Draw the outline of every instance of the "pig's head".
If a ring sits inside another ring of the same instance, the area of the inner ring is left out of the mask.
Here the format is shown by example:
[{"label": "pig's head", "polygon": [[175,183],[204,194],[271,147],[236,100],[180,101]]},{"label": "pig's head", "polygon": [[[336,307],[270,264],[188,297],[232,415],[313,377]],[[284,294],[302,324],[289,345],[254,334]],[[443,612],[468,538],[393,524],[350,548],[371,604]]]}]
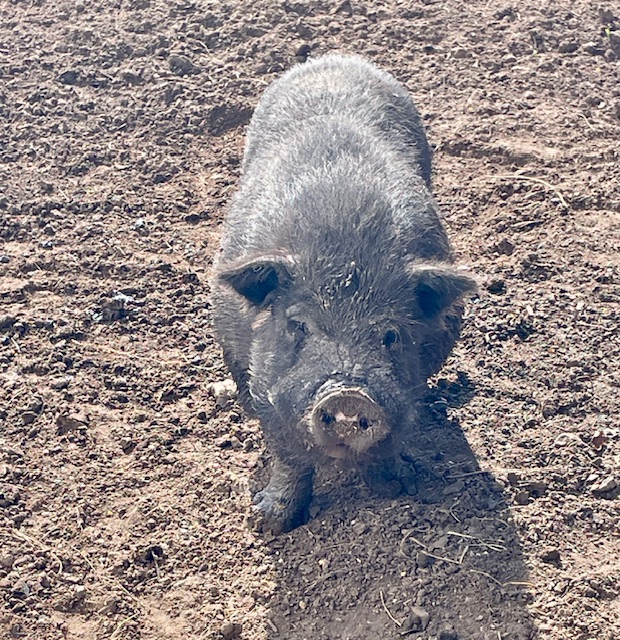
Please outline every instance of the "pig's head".
[{"label": "pig's head", "polygon": [[251,320],[252,334],[249,377],[250,394],[259,416],[278,414],[279,422],[296,424],[306,445],[334,458],[354,457],[365,453],[405,420],[423,391],[427,377],[439,369],[458,335],[460,315],[459,299],[475,286],[471,278],[449,265],[408,261],[401,256],[371,249],[356,256],[349,251],[308,259],[282,250],[245,258],[221,267],[218,276],[221,285],[232,288],[243,300],[243,307]]}]

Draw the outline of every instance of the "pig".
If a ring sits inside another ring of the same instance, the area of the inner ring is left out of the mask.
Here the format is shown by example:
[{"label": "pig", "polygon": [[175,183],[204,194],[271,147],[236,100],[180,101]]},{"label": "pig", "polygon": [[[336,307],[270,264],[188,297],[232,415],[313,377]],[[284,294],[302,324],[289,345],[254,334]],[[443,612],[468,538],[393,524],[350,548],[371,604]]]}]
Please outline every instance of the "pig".
[{"label": "pig", "polygon": [[402,434],[412,429],[428,377],[438,371],[459,335],[464,296],[475,289],[475,280],[462,269],[456,268],[446,232],[431,192],[431,153],[418,111],[407,91],[394,77],[358,56],[327,55],[294,67],[266,88],[248,127],[240,185],[229,206],[211,281],[214,330],[246,411],[259,419],[273,463],[269,483],[253,498],[261,529],[281,533],[307,522],[315,471],[320,465],[348,464],[370,469],[375,460],[395,460],[381,468],[385,480],[409,491],[413,480],[400,471],[407,452],[393,454]]}]

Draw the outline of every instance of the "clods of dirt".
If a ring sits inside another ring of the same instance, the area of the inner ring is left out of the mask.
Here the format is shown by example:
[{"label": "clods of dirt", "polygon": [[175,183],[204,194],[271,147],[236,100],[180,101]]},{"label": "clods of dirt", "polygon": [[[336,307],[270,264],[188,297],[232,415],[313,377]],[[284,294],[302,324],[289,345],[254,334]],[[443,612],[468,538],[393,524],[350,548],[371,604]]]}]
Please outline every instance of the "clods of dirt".
[{"label": "clods of dirt", "polygon": [[[0,8],[0,366],[0,633],[6,638],[75,639],[320,639],[615,640],[619,637],[620,569],[619,317],[620,14],[613,4],[530,2],[506,4],[439,2],[173,2],[138,0],[121,4],[56,2],[6,3]],[[242,414],[212,335],[208,280],[223,213],[238,181],[245,128],[261,93],[285,69],[332,50],[362,54],[395,75],[415,97],[434,150],[434,192],[461,262],[480,278],[480,293],[467,307],[462,339],[430,390],[420,422],[412,428],[410,450],[418,494],[410,497],[375,496],[352,471],[335,467],[320,480],[308,525],[269,540],[248,527],[252,493],[264,482],[266,461],[259,425]]]}]

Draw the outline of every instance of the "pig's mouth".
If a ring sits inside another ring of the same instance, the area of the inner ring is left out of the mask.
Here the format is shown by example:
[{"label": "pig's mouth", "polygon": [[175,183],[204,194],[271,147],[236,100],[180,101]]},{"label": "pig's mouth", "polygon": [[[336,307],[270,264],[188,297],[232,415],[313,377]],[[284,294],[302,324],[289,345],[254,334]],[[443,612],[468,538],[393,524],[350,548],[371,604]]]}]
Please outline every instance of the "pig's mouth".
[{"label": "pig's mouth", "polygon": [[315,403],[306,419],[315,446],[319,447],[328,457],[339,459],[346,458],[362,454],[387,436],[391,430],[387,418],[383,410],[363,388],[343,386],[331,389]]}]

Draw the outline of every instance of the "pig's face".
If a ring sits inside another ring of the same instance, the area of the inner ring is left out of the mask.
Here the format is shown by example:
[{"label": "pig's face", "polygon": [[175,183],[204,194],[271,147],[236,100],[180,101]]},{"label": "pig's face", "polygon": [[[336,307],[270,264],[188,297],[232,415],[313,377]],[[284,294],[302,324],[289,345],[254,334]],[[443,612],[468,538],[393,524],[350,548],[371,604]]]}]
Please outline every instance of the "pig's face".
[{"label": "pig's face", "polygon": [[[224,269],[219,274],[220,281],[245,299],[245,310],[253,320],[249,378],[250,392],[259,416],[276,413],[280,421],[296,423],[306,445],[334,458],[354,457],[366,452],[407,419],[414,403],[420,396],[427,378],[443,360],[453,342],[444,325],[445,312],[474,284],[467,276],[444,266],[404,264],[400,267],[388,266],[376,278],[353,261],[301,264],[296,257],[282,253],[255,257]],[[444,354],[439,359],[428,352],[429,347]]]}]

